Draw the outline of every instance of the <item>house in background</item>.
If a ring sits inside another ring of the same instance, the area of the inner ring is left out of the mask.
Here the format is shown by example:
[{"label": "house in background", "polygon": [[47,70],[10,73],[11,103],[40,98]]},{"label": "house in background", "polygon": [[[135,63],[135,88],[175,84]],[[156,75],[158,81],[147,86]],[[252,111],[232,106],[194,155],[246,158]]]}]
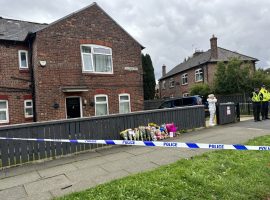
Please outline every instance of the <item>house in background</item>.
[{"label": "house in background", "polygon": [[200,51],[196,51],[191,58],[178,65],[171,70],[166,74],[166,65],[162,66],[162,76],[159,80],[160,98],[176,97],[181,96],[189,96],[191,86],[197,83],[206,83],[212,86],[217,66],[217,62],[222,61],[226,62],[233,58],[237,58],[245,62],[250,62],[253,70],[255,70],[255,64],[258,59],[225,49],[217,46],[217,39],[214,35],[210,40],[210,48],[207,52]]},{"label": "house in background", "polygon": [[42,24],[10,19],[0,18],[0,69],[1,73],[0,86],[0,125],[70,118],[85,117],[97,115],[105,115],[115,113],[125,113],[143,109],[143,87],[141,57],[142,46],[118,24],[101,8],[94,2],[89,6],[56,21],[50,24]]}]

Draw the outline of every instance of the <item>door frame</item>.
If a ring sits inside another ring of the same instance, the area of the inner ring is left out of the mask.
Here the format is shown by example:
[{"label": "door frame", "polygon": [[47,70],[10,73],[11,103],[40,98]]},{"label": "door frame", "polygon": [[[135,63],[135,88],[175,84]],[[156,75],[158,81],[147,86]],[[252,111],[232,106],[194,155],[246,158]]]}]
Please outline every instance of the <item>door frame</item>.
[{"label": "door frame", "polygon": [[66,96],[65,99],[65,111],[66,119],[68,119],[67,116],[67,98],[79,98],[80,106],[80,118],[84,117],[83,116],[82,101],[82,97],[80,96]]}]

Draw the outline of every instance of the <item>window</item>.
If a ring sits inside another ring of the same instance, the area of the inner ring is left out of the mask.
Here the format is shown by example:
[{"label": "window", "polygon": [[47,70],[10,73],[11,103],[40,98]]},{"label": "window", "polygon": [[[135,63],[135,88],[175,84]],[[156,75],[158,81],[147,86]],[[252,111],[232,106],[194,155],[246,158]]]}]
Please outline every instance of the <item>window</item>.
[{"label": "window", "polygon": [[188,97],[189,95],[189,93],[183,93],[182,97],[183,96],[184,97]]},{"label": "window", "polygon": [[166,81],[163,81],[162,84],[162,89],[166,89]]},{"label": "window", "polygon": [[8,101],[6,100],[0,100],[0,123],[8,123],[9,121],[8,105]]},{"label": "window", "polygon": [[195,72],[195,82],[203,81],[203,71],[201,67],[199,70],[198,68]]},{"label": "window", "polygon": [[19,68],[22,69],[28,69],[28,52],[24,50],[19,50]]},{"label": "window", "polygon": [[98,116],[103,115],[107,115],[109,114],[108,107],[108,99],[107,95],[96,95],[95,98],[95,115]]},{"label": "window", "polygon": [[130,95],[128,94],[120,94],[119,97],[119,113],[127,113],[131,112],[130,105]]},{"label": "window", "polygon": [[174,78],[171,78],[169,82],[169,84],[170,88],[174,87],[175,83]]},{"label": "window", "polygon": [[102,73],[106,73],[110,74],[113,73],[112,60],[112,52],[111,48],[95,45],[81,45],[81,53],[83,68],[83,72]]},{"label": "window", "polygon": [[182,75],[182,85],[184,85],[188,84],[188,74],[186,73]]},{"label": "window", "polygon": [[28,118],[33,117],[33,105],[32,100],[25,100],[24,103],[24,108],[25,118]]}]

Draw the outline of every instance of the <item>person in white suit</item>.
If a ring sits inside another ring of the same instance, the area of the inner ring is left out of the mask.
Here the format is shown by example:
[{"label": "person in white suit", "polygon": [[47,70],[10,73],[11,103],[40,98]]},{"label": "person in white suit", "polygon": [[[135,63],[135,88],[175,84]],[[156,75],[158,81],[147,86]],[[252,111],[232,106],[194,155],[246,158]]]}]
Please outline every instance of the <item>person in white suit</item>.
[{"label": "person in white suit", "polygon": [[209,94],[208,97],[207,102],[208,100],[208,105],[210,116],[209,122],[209,126],[214,126],[215,124],[214,119],[216,111],[216,104],[217,100],[215,96],[213,95],[215,94]]}]

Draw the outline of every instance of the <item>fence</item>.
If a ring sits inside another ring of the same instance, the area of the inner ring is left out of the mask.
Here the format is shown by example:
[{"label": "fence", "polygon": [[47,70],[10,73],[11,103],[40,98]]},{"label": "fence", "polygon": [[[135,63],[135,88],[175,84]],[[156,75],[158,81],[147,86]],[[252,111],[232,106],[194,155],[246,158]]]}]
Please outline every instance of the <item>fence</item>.
[{"label": "fence", "polygon": [[[190,106],[190,107],[167,109],[163,109],[137,112],[125,114],[120,114],[96,117],[63,120],[55,121],[16,125],[0,127],[0,137],[40,138],[59,139],[112,139],[120,139],[119,132],[128,128],[134,128],[140,125],[147,125],[147,123],[152,122],[159,124],[173,122],[181,129],[190,129],[205,126],[204,107],[202,106]],[[22,164],[27,162],[58,157],[69,154],[98,148],[104,145],[88,144],[60,143],[46,142],[18,141],[4,140],[0,140],[0,168]]]}]

